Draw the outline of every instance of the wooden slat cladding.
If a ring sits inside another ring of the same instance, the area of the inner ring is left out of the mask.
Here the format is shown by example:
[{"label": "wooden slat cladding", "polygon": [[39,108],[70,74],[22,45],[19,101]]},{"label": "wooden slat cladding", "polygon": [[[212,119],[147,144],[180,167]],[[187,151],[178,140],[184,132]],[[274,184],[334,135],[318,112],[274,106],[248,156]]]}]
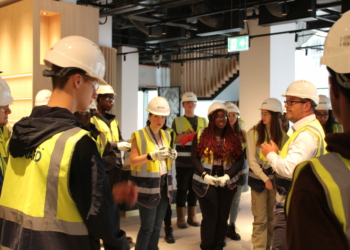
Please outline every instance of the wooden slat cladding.
[{"label": "wooden slat cladding", "polygon": [[[170,68],[171,70],[171,86],[181,86],[182,91],[183,93],[189,91],[195,92],[198,97],[210,97],[232,76],[237,73],[238,67],[238,62],[235,56],[231,58],[215,58],[196,60],[185,61],[182,63],[172,63]],[[180,54],[182,55],[173,55],[171,60],[185,60],[191,58],[209,57],[210,55],[217,54],[223,55],[227,54],[227,48],[223,47],[215,48],[207,48],[210,46],[218,46],[223,43],[220,41],[211,41],[203,44],[189,45],[183,48],[186,49],[196,49],[195,52]],[[201,47],[206,47],[205,49],[201,49]]]},{"label": "wooden slat cladding", "polygon": [[107,83],[111,85],[114,89],[116,89],[117,73],[117,50],[114,48],[110,47],[100,46],[100,48],[104,55],[106,63],[106,71],[104,79],[105,79]]}]

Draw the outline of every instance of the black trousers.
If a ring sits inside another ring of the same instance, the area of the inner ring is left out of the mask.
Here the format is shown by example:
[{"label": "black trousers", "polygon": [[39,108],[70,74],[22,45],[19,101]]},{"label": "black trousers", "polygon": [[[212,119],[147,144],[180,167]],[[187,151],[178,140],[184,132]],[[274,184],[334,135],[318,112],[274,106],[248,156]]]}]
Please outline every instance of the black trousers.
[{"label": "black trousers", "polygon": [[197,196],[195,192],[193,191],[192,186],[192,180],[194,172],[194,168],[178,167],[176,167],[176,172],[177,190],[176,203],[177,207],[186,207],[186,200],[188,206],[196,206],[197,200]]},{"label": "black trousers", "polygon": [[171,227],[172,212],[170,204],[169,203],[167,209],[164,220],[165,227]]},{"label": "black trousers", "polygon": [[232,202],[232,201],[237,189],[230,190],[225,187],[224,188],[220,187],[209,186],[209,189],[204,197],[198,197],[199,202],[203,218],[201,226],[201,244],[200,246],[202,250],[211,250],[218,246],[223,248],[227,230],[227,223]]}]

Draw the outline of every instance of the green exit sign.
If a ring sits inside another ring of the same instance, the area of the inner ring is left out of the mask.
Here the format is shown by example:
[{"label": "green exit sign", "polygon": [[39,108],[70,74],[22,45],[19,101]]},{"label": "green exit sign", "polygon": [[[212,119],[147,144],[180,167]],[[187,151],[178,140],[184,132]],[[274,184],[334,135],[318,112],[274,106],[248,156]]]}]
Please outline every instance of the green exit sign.
[{"label": "green exit sign", "polygon": [[244,51],[249,50],[249,36],[241,36],[239,37],[234,37],[228,38],[228,52]]}]

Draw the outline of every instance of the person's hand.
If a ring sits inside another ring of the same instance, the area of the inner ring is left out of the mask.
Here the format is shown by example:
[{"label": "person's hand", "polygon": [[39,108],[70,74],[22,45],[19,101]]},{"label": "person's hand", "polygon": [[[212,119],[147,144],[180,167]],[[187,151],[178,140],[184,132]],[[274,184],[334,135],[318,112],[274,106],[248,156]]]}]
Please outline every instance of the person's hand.
[{"label": "person's hand", "polygon": [[117,148],[121,151],[129,151],[131,148],[131,143],[130,143],[126,141],[121,141],[123,142],[118,142],[117,144]]},{"label": "person's hand", "polygon": [[138,196],[137,187],[133,182],[129,181],[121,181],[113,186],[112,191],[112,196],[114,201],[118,204],[128,204],[131,209],[135,204]]},{"label": "person's hand", "polygon": [[177,158],[177,151],[174,149],[169,149],[170,153],[170,157],[173,161],[174,160]]},{"label": "person's hand", "polygon": [[269,179],[265,182],[265,185],[266,189],[271,190],[273,190],[274,189],[272,181]]},{"label": "person's hand", "polygon": [[207,173],[204,177],[204,181],[208,182],[209,184],[214,186],[218,186],[220,185],[220,181],[218,180],[219,179],[208,174]]},{"label": "person's hand", "polygon": [[188,136],[196,132],[190,129],[189,129],[183,132],[183,136]]},{"label": "person's hand", "polygon": [[220,186],[223,187],[227,185],[227,181],[231,180],[230,179],[229,175],[225,174],[224,176],[218,177],[218,179],[220,182]]},{"label": "person's hand", "polygon": [[166,158],[170,158],[170,152],[169,148],[163,147],[161,148],[149,153],[149,154],[153,161],[154,160],[165,160]]},{"label": "person's hand", "polygon": [[265,142],[260,145],[260,147],[264,156],[266,157],[270,152],[276,152],[274,153],[278,154],[278,147],[271,139],[270,143]]}]

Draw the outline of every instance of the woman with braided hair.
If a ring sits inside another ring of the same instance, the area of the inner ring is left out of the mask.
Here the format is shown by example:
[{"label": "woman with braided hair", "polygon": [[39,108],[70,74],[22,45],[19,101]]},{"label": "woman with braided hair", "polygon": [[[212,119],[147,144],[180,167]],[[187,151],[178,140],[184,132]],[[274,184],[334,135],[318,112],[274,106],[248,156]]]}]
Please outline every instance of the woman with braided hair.
[{"label": "woman with braided hair", "polygon": [[233,197],[236,192],[236,185],[243,181],[242,172],[244,165],[244,160],[241,143],[239,139],[227,121],[227,108],[223,103],[215,102],[209,108],[208,113],[209,123],[208,127],[198,133],[192,143],[192,151],[191,155],[192,161],[195,167],[195,173],[193,177],[193,188],[198,196],[203,218],[201,228],[201,249],[206,250],[221,250],[225,245],[225,238],[227,230],[227,222]]}]

